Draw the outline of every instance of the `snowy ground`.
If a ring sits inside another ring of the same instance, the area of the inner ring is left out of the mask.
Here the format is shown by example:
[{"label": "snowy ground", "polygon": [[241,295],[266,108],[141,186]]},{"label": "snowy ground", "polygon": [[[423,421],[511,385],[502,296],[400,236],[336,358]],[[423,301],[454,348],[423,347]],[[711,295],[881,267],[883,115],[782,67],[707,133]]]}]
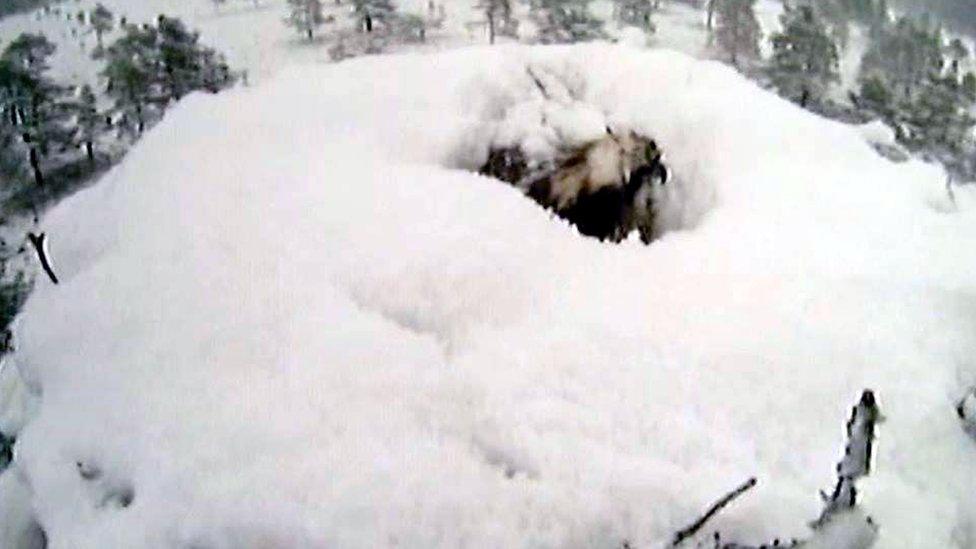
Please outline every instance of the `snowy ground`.
[{"label": "snowy ground", "polygon": [[[891,165],[865,144],[861,131],[815,117],[759,89],[722,65],[671,53],[595,45],[544,49],[512,47],[371,58],[288,71],[258,87],[189,98],[166,117],[100,184],[65,201],[43,220],[63,285],[39,284],[16,328],[19,348],[3,375],[18,374],[42,399],[18,441],[16,467],[0,478],[0,501],[8,502],[0,527],[9,542],[33,512],[54,547],[617,547],[627,538],[638,547],[660,546],[718,496],[753,474],[761,485],[714,520],[727,537],[751,543],[806,535],[806,524],[819,513],[818,489],[829,488],[843,444],[843,421],[863,387],[876,390],[884,413],[873,474],[862,486],[864,508],[881,526],[878,547],[971,547],[976,539],[976,448],[959,426],[952,405],[976,378],[976,197],[960,188],[952,205],[938,169],[918,164]],[[648,248],[632,241],[615,247],[585,239],[504,184],[472,174],[493,138],[516,135],[531,143],[561,135],[600,135],[603,122],[653,135],[675,175],[661,206],[669,234]],[[527,67],[574,92],[574,100],[544,103],[526,72]]]}]

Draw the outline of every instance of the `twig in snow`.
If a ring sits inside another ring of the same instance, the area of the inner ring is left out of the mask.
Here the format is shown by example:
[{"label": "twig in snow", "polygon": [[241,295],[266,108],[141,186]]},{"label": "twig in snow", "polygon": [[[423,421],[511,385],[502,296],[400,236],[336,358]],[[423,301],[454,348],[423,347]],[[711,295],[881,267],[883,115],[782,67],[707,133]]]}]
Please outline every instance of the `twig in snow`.
[{"label": "twig in snow", "polygon": [[757,479],[752,477],[714,503],[704,514],[693,523],[676,534],[672,542],[671,546],[676,547],[681,544],[684,540],[693,536],[715,515],[730,503],[757,484]]},{"label": "twig in snow", "polygon": [[551,100],[550,94],[545,86],[542,82],[540,78],[536,75],[531,66],[527,66],[526,70],[528,74],[534,83],[541,93],[544,99]]},{"label": "twig in snow", "polygon": [[49,261],[49,259],[46,248],[47,239],[45,233],[40,233],[38,236],[31,232],[27,235],[28,239],[35,249],[43,269],[54,284],[58,284],[58,280]]},{"label": "twig in snow", "polygon": [[[700,541],[696,547],[718,549],[753,549],[815,547],[831,547],[835,548],[868,547],[874,543],[877,527],[869,517],[865,517],[856,506],[855,481],[870,473],[875,428],[883,419],[872,390],[864,390],[858,403],[854,406],[846,427],[848,437],[843,458],[837,465],[837,483],[831,495],[820,492],[824,502],[824,508],[819,518],[811,524],[814,536],[805,540],[792,539],[788,541],[777,539],[770,543],[755,546],[723,541],[720,532],[714,532],[707,541]],[[736,498],[756,484],[754,477],[714,504],[706,513],[693,524],[676,534],[670,547],[675,547],[697,534],[712,517]],[[971,392],[971,402],[965,398],[960,403],[957,411],[965,423],[970,407],[976,411],[976,392]],[[848,544],[837,545],[837,531],[843,532],[847,539],[855,540]]]}]

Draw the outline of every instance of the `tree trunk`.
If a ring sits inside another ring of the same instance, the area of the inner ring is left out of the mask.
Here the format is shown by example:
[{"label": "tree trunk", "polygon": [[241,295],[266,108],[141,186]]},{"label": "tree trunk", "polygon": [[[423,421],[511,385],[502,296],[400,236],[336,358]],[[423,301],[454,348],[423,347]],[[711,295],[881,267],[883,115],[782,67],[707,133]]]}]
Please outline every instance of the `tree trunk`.
[{"label": "tree trunk", "polygon": [[94,164],[94,159],[93,144],[90,140],[85,142],[86,155],[90,164]]},{"label": "tree trunk", "polygon": [[493,11],[489,10],[487,14],[488,27],[489,33],[489,43],[493,45],[495,42],[495,36],[496,32],[495,27],[495,17]]},{"label": "tree trunk", "polygon": [[29,154],[29,162],[33,172],[35,183],[39,186],[44,186],[45,184],[44,178],[40,166],[38,154],[36,147],[30,145]]},{"label": "tree trunk", "polygon": [[309,26],[306,30],[307,36],[307,38],[311,43],[314,39],[314,32],[311,26]]},{"label": "tree trunk", "polygon": [[707,9],[707,28],[710,32],[713,28],[713,23],[715,7],[716,0],[708,0]]},{"label": "tree trunk", "polygon": [[145,123],[143,117],[143,112],[142,105],[136,102],[137,131],[140,136],[144,131],[145,127]]}]

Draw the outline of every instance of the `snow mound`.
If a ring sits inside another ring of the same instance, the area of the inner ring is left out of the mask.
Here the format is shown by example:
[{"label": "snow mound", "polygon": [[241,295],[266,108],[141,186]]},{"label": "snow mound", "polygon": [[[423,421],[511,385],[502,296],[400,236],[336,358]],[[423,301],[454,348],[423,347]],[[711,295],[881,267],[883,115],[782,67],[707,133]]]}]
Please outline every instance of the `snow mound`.
[{"label": "snow mound", "polygon": [[[875,390],[888,421],[879,428],[875,469],[861,487],[865,509],[880,526],[878,547],[965,547],[976,537],[975,449],[955,418],[954,403],[976,379],[976,213],[967,194],[949,209],[941,171],[919,163],[892,164],[875,153],[856,129],[822,120],[762,91],[729,69],[674,53],[594,45],[557,48],[468,49],[440,55],[378,57],[287,72],[256,88],[186,99],[99,184],[60,204],[43,222],[62,285],[39,284],[17,325],[18,351],[10,365],[35,395],[37,409],[17,439],[15,466],[0,479],[0,503],[29,492],[32,510],[3,515],[0,532],[29,533],[24,517],[33,514],[53,547],[607,547],[663,543],[729,487],[754,474],[761,484],[713,521],[726,539],[752,543],[807,535],[806,524],[820,513],[817,490],[831,485],[849,406],[865,386]],[[548,110],[582,137],[605,121],[655,137],[675,175],[666,210],[674,230],[648,248],[632,241],[613,247],[583,238],[507,185],[473,173],[502,129],[528,138],[552,131],[536,114]],[[526,71],[531,66],[574,89],[574,102],[547,106]]]}]

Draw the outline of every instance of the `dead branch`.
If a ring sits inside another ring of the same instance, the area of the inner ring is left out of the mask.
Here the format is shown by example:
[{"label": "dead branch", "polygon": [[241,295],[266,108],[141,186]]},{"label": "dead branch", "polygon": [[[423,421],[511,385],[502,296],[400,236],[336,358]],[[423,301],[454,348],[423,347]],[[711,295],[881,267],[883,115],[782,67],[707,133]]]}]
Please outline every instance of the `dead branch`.
[{"label": "dead branch", "polygon": [[[775,540],[771,543],[758,546],[740,544],[735,542],[724,542],[720,532],[714,532],[708,541],[699,542],[698,547],[709,547],[715,549],[736,549],[795,548],[823,542],[824,538],[830,539],[830,529],[851,529],[850,517],[855,516],[864,523],[856,526],[862,533],[867,532],[870,542],[858,547],[866,547],[873,543],[873,537],[877,531],[877,526],[870,517],[863,516],[857,508],[855,483],[862,477],[867,476],[870,472],[876,425],[884,421],[873,392],[867,389],[862,392],[860,400],[852,409],[851,415],[846,425],[847,440],[843,457],[837,465],[837,482],[831,494],[821,493],[824,503],[824,508],[819,518],[810,524],[814,536],[805,540]],[[739,496],[756,484],[756,479],[752,478],[718,501],[700,518],[694,523],[676,534],[670,547],[675,547],[696,535],[713,516]],[[957,411],[962,419],[967,420],[968,403],[965,397],[959,404]],[[844,516],[848,520],[834,520]],[[972,399],[976,402],[976,392]]]},{"label": "dead branch", "polygon": [[542,82],[540,78],[536,75],[531,66],[525,68],[527,73],[541,93],[544,99],[551,100],[551,98],[548,90]]},{"label": "dead branch", "polygon": [[847,424],[847,442],[844,456],[837,466],[837,482],[831,496],[821,493],[825,505],[820,517],[811,525],[815,529],[821,527],[832,519],[837,513],[851,509],[856,505],[856,481],[870,473],[875,427],[882,417],[872,390],[864,390],[860,400],[852,410],[851,416]]},{"label": "dead branch", "polygon": [[58,279],[54,272],[46,250],[46,235],[44,232],[37,235],[31,232],[27,235],[28,239],[35,249],[43,269],[54,284],[58,284]]},{"label": "dead branch", "polygon": [[671,546],[676,547],[685,540],[695,535],[715,515],[737,498],[757,484],[757,479],[752,477],[714,503],[706,512],[693,523],[676,534]]}]

